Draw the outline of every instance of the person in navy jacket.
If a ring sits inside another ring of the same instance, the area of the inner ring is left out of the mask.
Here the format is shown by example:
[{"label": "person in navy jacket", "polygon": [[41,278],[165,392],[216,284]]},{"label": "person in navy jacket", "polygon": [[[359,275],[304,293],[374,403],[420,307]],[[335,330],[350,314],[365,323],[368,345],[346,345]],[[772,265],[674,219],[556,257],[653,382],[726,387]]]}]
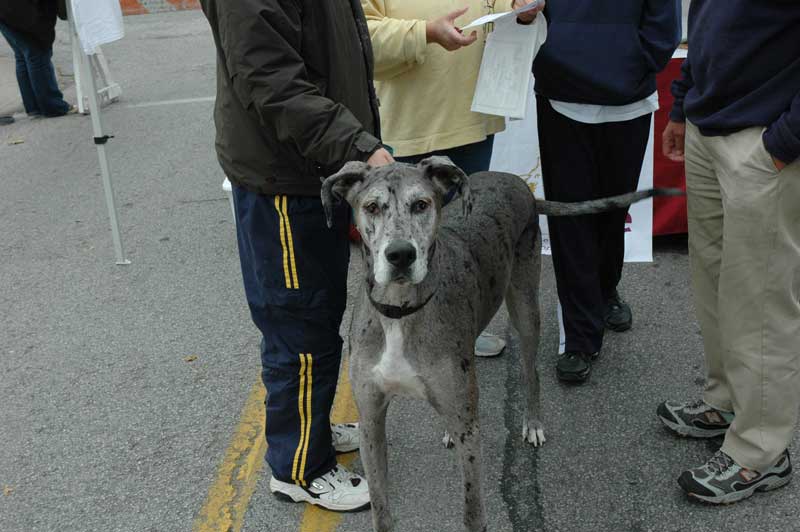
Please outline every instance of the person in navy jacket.
[{"label": "person in navy jacket", "polygon": [[689,495],[713,503],[729,503],[788,484],[792,470],[787,448],[794,434],[800,403],[800,134],[800,3],[795,0],[729,1],[692,0],[689,16],[689,50],[680,79],[673,83],[674,106],[663,139],[663,154],[676,161],[685,161],[688,203],[690,263],[696,310],[702,331],[707,375],[703,397],[696,401],[668,401],[658,406],[657,413],[663,423],[679,434],[702,438],[725,435],[723,447],[702,466],[685,471],[677,481]]},{"label": "person in navy jacket", "polygon": [[[681,39],[680,2],[676,0],[551,0],[545,7],[544,14],[548,22],[548,37],[534,61],[534,72],[542,172],[546,199],[575,202],[630,192],[636,190],[651,129],[652,113],[659,108],[655,75],[666,66]],[[627,209],[589,216],[554,218],[548,220],[558,293],[562,309],[566,346],[556,366],[558,378],[571,382],[584,382],[589,376],[593,361],[600,353],[605,329],[621,332],[631,328],[633,312],[616,290],[621,278],[624,253],[624,237]],[[512,7],[521,7],[533,0],[514,0]],[[528,22],[536,15],[521,14],[520,22]]]}]

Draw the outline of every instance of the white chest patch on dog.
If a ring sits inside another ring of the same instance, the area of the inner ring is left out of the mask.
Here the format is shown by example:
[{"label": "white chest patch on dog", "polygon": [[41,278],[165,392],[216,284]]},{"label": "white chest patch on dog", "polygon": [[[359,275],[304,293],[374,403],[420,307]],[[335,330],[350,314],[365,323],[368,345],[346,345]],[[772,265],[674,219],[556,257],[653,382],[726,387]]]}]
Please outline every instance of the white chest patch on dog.
[{"label": "white chest patch on dog", "polygon": [[398,320],[382,320],[385,337],[385,348],[378,363],[373,370],[375,379],[378,384],[386,393],[407,396],[422,399],[426,398],[425,388],[417,372],[409,363],[405,356],[405,342],[402,328]]}]

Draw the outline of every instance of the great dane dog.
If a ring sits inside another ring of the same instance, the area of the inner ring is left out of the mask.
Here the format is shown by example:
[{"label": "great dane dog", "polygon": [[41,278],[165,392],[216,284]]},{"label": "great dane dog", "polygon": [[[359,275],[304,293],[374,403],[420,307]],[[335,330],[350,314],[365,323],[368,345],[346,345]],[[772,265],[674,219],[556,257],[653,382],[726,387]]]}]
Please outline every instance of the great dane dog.
[{"label": "great dane dog", "polygon": [[[427,400],[442,417],[461,462],[465,507],[464,524],[468,532],[480,532],[486,529],[483,497],[478,412],[478,389],[472,346],[505,299],[512,323],[520,335],[520,354],[526,397],[522,438],[537,447],[546,441],[538,410],[538,378],[535,366],[540,324],[538,296],[541,242],[537,215],[581,215],[622,208],[658,192],[649,190],[583,203],[560,203],[536,200],[518,175],[486,171],[468,177],[446,157],[431,157],[414,166],[400,163],[375,168],[353,161],[322,183],[322,200],[330,222],[333,203],[342,198],[351,206],[362,241],[365,275],[361,300],[355,311],[351,332],[350,376],[360,417],[361,455],[369,485],[374,531],[386,532],[392,529],[388,498],[385,416],[390,399],[398,395]],[[461,209],[454,204],[442,209],[443,198],[454,189],[461,195]]]}]

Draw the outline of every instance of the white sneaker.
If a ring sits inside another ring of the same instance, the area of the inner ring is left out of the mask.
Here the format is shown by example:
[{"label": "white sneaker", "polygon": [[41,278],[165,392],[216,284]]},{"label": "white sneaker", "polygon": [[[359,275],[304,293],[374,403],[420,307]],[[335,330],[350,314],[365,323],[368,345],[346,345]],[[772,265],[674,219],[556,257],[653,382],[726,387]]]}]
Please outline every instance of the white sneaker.
[{"label": "white sneaker", "polygon": [[304,502],[324,508],[331,511],[344,512],[353,512],[368,509],[370,504],[367,480],[339,465],[338,465],[329,472],[315,479],[306,487],[280,481],[272,477],[270,481],[270,490],[277,498],[293,502]]},{"label": "white sneaker", "polygon": [[346,423],[344,424],[331,424],[332,440],[335,451],[340,454],[352,452],[358,450],[360,446],[359,423]]},{"label": "white sneaker", "polygon": [[475,342],[474,350],[477,357],[493,357],[499,355],[504,350],[506,343],[504,340],[497,336],[486,332],[482,332]]}]

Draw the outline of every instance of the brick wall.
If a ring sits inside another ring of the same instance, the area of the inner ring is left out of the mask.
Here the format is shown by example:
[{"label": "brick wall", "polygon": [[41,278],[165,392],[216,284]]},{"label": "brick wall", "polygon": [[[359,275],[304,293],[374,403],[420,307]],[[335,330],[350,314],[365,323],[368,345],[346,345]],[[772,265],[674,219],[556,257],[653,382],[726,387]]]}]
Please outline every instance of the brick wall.
[{"label": "brick wall", "polygon": [[198,0],[120,0],[121,7],[124,15],[131,15],[190,9],[199,9],[200,5]]}]

